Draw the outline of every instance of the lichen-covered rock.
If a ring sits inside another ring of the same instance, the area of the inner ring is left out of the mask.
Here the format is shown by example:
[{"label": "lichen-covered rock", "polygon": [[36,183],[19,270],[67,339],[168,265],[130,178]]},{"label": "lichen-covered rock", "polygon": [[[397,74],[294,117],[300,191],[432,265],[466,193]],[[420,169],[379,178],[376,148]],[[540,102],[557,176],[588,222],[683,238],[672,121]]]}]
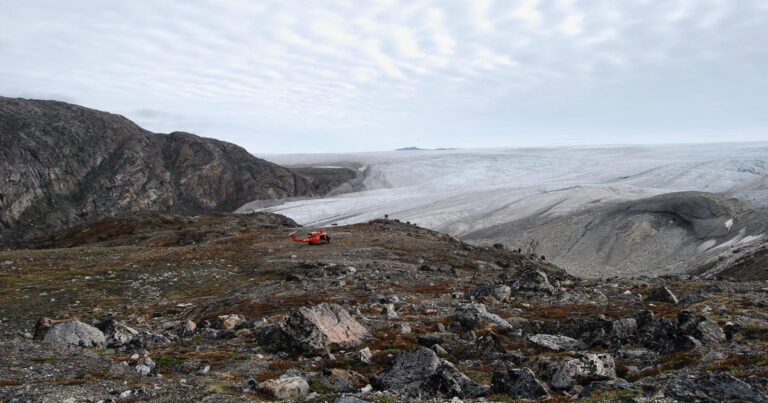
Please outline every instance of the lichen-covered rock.
[{"label": "lichen-covered rock", "polygon": [[85,347],[102,347],[106,346],[106,339],[103,333],[98,329],[94,327],[76,320],[54,323],[45,335],[43,340],[50,343],[74,345]]},{"label": "lichen-covered rock", "polygon": [[725,401],[754,402],[768,402],[768,396],[750,384],[723,372],[691,376],[684,376],[675,374],[658,379],[650,379],[643,383],[652,382],[652,387],[660,392],[656,397],[663,400],[680,401],[718,402]]},{"label": "lichen-covered rock", "polygon": [[676,304],[680,301],[678,299],[670,289],[665,286],[661,286],[653,290],[647,297],[648,301],[661,302]]},{"label": "lichen-covered rock", "polygon": [[305,395],[309,393],[309,386],[306,380],[298,376],[290,377],[270,380],[258,384],[257,390],[268,395],[275,400],[279,400],[294,399]]},{"label": "lichen-covered rock", "polygon": [[435,352],[427,348],[418,348],[396,355],[389,367],[380,373],[370,376],[371,385],[378,390],[400,389],[420,383],[430,375],[435,373],[440,365],[441,359],[437,356]]},{"label": "lichen-covered rock", "polygon": [[513,290],[542,292],[553,293],[556,287],[551,283],[547,274],[542,270],[535,268],[529,268],[513,275],[508,284]]},{"label": "lichen-covered rock", "polygon": [[150,348],[156,346],[166,346],[171,344],[171,340],[163,335],[147,331],[143,331],[138,334],[131,339],[130,345],[135,348]]},{"label": "lichen-covered rock", "polygon": [[490,394],[505,394],[514,399],[527,400],[545,398],[549,396],[546,386],[537,379],[532,371],[528,368],[523,368],[519,369],[511,369],[504,372],[495,372],[492,378],[490,390]]},{"label": "lichen-covered rock", "polygon": [[511,324],[495,314],[487,312],[485,305],[478,303],[473,303],[471,304],[460,305],[451,316],[451,319],[465,330],[471,330],[479,328],[486,325],[492,324],[503,330],[514,330],[514,328]]},{"label": "lichen-covered rock", "polygon": [[354,392],[356,391],[367,383],[364,376],[354,371],[353,371],[334,368],[325,370],[314,379],[321,384],[326,389],[335,393],[343,393]]},{"label": "lichen-covered rock", "polygon": [[541,347],[556,351],[578,351],[585,350],[589,347],[584,342],[565,336],[559,335],[538,334],[528,337],[529,341]]},{"label": "lichen-covered rock", "polygon": [[425,348],[419,348],[396,355],[388,368],[377,374],[370,376],[371,385],[378,390],[387,390],[392,389],[411,397],[427,396],[448,398],[452,397],[469,398],[474,398],[487,395],[487,387],[477,384],[455,368],[450,362],[440,359],[432,350]]},{"label": "lichen-covered rock", "polygon": [[468,292],[467,296],[476,298],[489,297],[503,302],[508,301],[511,295],[511,288],[506,285],[491,284],[482,286]]},{"label": "lichen-covered rock", "polygon": [[702,344],[721,343],[726,340],[726,335],[720,326],[713,321],[703,316],[694,314],[687,311],[682,311],[677,315],[678,331],[682,336],[692,336]]},{"label": "lichen-covered rock", "polygon": [[442,360],[441,364],[433,374],[423,382],[419,390],[420,394],[431,397],[450,398],[456,397],[463,398],[476,398],[488,395],[488,388],[473,381],[455,367],[452,363]]},{"label": "lichen-covered rock", "polygon": [[107,347],[119,347],[130,343],[139,333],[138,331],[124,324],[114,320],[110,319],[99,324],[98,327],[104,334],[106,338]]},{"label": "lichen-covered rock", "polygon": [[615,363],[612,356],[608,354],[597,354],[585,353],[581,357],[567,361],[553,376],[550,383],[555,389],[568,389],[577,384],[586,384],[593,381],[607,380],[616,378]]},{"label": "lichen-covered rock", "polygon": [[222,315],[218,316],[211,321],[211,328],[223,330],[233,330],[238,325],[245,322],[246,318],[242,315],[238,314],[230,314],[226,315]]},{"label": "lichen-covered rock", "polygon": [[347,311],[337,304],[320,304],[310,308],[303,307],[289,313],[276,325],[265,327],[259,334],[258,339],[259,343],[273,350],[290,350],[310,354],[320,354],[336,349],[351,348],[357,346],[370,336],[368,330],[349,315]]}]

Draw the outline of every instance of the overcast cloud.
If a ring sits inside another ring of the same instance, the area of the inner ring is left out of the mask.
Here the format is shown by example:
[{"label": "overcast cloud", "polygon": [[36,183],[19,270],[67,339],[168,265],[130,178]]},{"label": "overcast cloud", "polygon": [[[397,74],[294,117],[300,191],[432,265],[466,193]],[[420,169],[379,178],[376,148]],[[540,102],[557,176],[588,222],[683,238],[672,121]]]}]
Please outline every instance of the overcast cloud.
[{"label": "overcast cloud", "polygon": [[222,1],[0,1],[0,95],[58,99],[124,115],[153,132],[181,130],[234,142],[255,153],[381,150],[413,145],[424,147],[469,147],[577,144],[768,140],[768,2],[764,0],[506,1]]}]

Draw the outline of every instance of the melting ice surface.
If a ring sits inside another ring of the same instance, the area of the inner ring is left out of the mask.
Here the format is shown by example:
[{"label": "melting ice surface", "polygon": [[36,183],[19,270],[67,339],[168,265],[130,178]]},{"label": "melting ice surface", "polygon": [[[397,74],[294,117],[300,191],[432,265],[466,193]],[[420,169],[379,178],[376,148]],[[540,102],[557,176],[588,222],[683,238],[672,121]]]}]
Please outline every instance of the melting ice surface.
[{"label": "melting ice surface", "polygon": [[[586,207],[613,201],[631,200],[669,192],[691,190],[726,193],[764,205],[768,204],[768,143],[727,143],[721,144],[497,149],[474,149],[435,151],[397,151],[376,153],[271,155],[262,157],[283,165],[307,164],[329,166],[353,162],[363,164],[366,174],[363,191],[325,198],[289,201],[259,210],[283,214],[306,226],[340,225],[368,221],[385,215],[459,236],[469,232],[539,213],[560,215]],[[245,205],[238,212],[251,211],[253,207]]]}]

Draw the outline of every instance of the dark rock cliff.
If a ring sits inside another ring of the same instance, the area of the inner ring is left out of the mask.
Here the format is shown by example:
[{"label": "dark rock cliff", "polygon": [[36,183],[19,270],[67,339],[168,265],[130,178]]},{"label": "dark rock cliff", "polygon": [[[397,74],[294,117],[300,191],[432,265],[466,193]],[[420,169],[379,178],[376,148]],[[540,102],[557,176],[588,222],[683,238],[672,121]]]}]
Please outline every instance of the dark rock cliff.
[{"label": "dark rock cliff", "polygon": [[194,214],[218,211],[231,211],[251,200],[317,195],[309,181],[275,164],[256,158],[239,146],[186,133],[156,134],[143,129],[124,117],[61,102],[6,98],[0,96],[0,239],[51,231],[88,221],[135,211],[160,211],[181,214]]}]

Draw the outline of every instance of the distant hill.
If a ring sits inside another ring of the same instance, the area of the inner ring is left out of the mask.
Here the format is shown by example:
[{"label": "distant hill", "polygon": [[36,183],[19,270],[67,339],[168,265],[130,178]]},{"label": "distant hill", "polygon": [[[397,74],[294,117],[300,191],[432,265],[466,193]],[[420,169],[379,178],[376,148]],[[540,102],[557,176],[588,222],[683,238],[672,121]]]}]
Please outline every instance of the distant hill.
[{"label": "distant hill", "polygon": [[420,148],[411,146],[413,147],[409,147],[399,148],[394,151],[438,151],[455,150],[455,148],[444,148],[426,149]]},{"label": "distant hill", "polygon": [[122,116],[61,102],[0,97],[0,239],[53,231],[85,222],[136,211],[159,211],[185,215],[232,210],[251,200],[318,195],[309,181],[278,165],[256,158],[240,147],[233,144],[181,132],[159,134],[148,132]]}]

